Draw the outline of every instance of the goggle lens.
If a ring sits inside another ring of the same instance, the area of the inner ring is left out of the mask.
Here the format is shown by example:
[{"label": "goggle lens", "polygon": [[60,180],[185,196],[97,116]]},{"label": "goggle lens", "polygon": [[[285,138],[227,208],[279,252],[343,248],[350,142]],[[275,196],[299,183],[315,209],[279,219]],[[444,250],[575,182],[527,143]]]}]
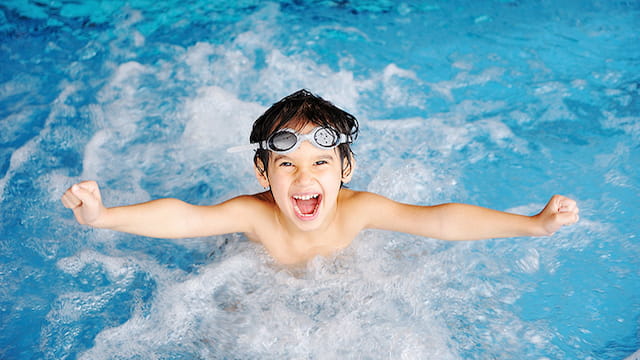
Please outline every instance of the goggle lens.
[{"label": "goggle lens", "polygon": [[338,137],[335,131],[327,128],[321,128],[314,132],[314,137],[315,143],[323,147],[330,148],[336,146],[337,144]]},{"label": "goggle lens", "polygon": [[279,152],[287,151],[291,149],[296,145],[298,140],[296,134],[288,131],[280,131],[271,136],[268,142],[268,148],[274,151]]}]

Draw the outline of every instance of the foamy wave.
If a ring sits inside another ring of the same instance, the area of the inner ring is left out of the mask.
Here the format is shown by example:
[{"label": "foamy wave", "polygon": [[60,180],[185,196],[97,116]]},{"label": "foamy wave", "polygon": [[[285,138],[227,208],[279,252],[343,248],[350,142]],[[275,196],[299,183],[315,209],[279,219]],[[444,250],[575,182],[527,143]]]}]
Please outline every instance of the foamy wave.
[{"label": "foamy wave", "polygon": [[185,105],[185,110],[188,114],[188,121],[180,140],[194,147],[189,150],[210,151],[220,151],[227,147],[238,145],[248,144],[249,135],[253,119],[257,118],[265,109],[261,105],[242,101],[229,92],[219,87],[206,87],[198,90],[198,96],[187,101]]},{"label": "foamy wave", "polygon": [[[267,265],[252,251],[228,257],[220,263],[206,265],[197,273],[182,279],[169,277],[157,278],[158,284],[150,309],[137,309],[124,324],[103,330],[95,337],[95,345],[79,357],[85,359],[129,358],[133,357],[156,358],[174,354],[197,357],[272,358],[325,357],[362,355],[373,358],[381,353],[397,358],[425,358],[454,359],[458,357],[449,342],[449,333],[440,320],[432,317],[422,298],[414,288],[420,274],[413,273],[403,278],[396,274],[386,274],[376,263],[360,262],[353,266],[353,257],[344,262],[316,259],[306,271],[294,273]],[[60,266],[68,273],[76,273],[88,263],[96,261],[106,266],[113,279],[124,279],[130,271],[130,259],[116,259],[92,253],[84,253],[61,262]],[[83,294],[84,301],[70,301],[71,309],[61,308],[54,316],[68,318],[99,304],[104,294]],[[155,279],[157,268],[143,266]],[[69,300],[76,298],[75,294],[67,294]]]}]

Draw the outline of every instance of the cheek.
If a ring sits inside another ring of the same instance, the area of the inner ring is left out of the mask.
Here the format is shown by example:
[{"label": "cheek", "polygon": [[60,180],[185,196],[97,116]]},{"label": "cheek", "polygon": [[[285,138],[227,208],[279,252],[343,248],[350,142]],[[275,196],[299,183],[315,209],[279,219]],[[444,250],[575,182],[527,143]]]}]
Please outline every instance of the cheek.
[{"label": "cheek", "polygon": [[288,195],[290,186],[290,182],[283,176],[272,176],[270,179],[270,189],[275,201],[280,205],[283,205],[283,202],[288,202]]},{"label": "cheek", "polygon": [[274,195],[283,193],[283,191],[286,195],[286,187],[281,178],[275,177],[274,176],[270,182],[271,188],[271,190]]},{"label": "cheek", "polygon": [[341,173],[335,171],[331,171],[323,175],[322,180],[325,190],[326,191],[332,194],[337,194],[341,187],[342,179]]}]

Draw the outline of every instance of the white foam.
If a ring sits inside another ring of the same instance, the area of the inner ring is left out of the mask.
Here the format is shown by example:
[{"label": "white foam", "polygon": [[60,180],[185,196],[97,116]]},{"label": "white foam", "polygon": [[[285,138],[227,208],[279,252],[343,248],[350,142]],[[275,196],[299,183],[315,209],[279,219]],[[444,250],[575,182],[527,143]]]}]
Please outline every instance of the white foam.
[{"label": "white foam", "polygon": [[509,113],[509,117],[515,120],[519,125],[530,123],[535,119],[529,114],[520,110],[514,110]]},{"label": "white foam", "polygon": [[640,360],[640,349],[634,353],[626,358],[624,359],[627,360]]},{"label": "white foam", "polygon": [[[95,339],[95,346],[83,354],[79,358],[98,359],[139,356],[153,358],[169,347],[181,344],[183,354],[193,350],[192,341],[195,345],[200,341],[207,341],[207,327],[216,325],[208,321],[218,318],[219,310],[216,303],[212,303],[214,291],[238,276],[254,270],[251,263],[242,258],[232,258],[220,266],[206,268],[200,273],[183,281],[179,279],[158,278],[158,292],[150,314],[146,315],[138,311],[124,324],[101,332]],[[197,350],[202,356],[211,355],[210,350],[216,346],[216,339],[212,338],[212,343]]]},{"label": "white foam", "polygon": [[[368,121],[367,125],[397,137],[410,139],[412,140],[388,145],[401,146],[414,146],[422,144],[428,144],[428,148],[436,150],[446,157],[450,156],[454,150],[455,151],[470,143],[472,138],[468,127],[461,126],[457,126],[457,122],[464,117],[463,115],[445,114],[437,114],[428,119],[416,118],[393,120],[386,121],[384,120]],[[371,146],[378,148],[380,147],[378,142],[371,141]],[[418,130],[422,133],[419,139],[415,139],[415,135]],[[396,149],[395,154],[399,153],[402,149]],[[360,142],[365,142],[369,140],[361,139]]]},{"label": "white foam", "polygon": [[[0,201],[3,201],[5,188],[7,183],[17,170],[21,168],[36,156],[38,156],[42,150],[40,147],[42,139],[52,135],[51,123],[61,117],[72,117],[76,115],[75,108],[66,104],[67,99],[75,93],[78,89],[78,84],[64,83],[59,86],[63,89],[54,100],[51,105],[50,111],[42,130],[35,135],[19,148],[13,151],[10,158],[9,167],[4,177],[0,179]],[[24,126],[23,118],[28,118],[36,115],[28,108],[20,112],[10,115],[8,118],[4,119],[6,124],[18,126]],[[6,128],[6,132],[2,133],[6,136],[15,132],[10,128]],[[59,126],[54,130],[59,133],[64,133],[64,127]],[[42,176],[48,176],[47,174]],[[37,179],[32,180],[37,181]]]},{"label": "white foam", "polygon": [[454,68],[466,71],[468,71],[472,70],[474,66],[472,61],[467,60],[459,60],[454,62],[450,65]]},{"label": "white foam", "polygon": [[367,88],[367,82],[356,80],[352,72],[344,70],[332,71],[327,65],[317,64],[309,59],[297,56],[286,56],[278,50],[272,50],[266,57],[267,68],[260,71],[260,76],[258,81],[273,93],[282,93],[282,89],[288,89],[285,94],[304,87],[331,101],[346,110],[357,109],[357,100],[361,91]]},{"label": "white foam", "polygon": [[196,97],[187,101],[185,105],[185,109],[188,120],[182,137],[182,141],[202,150],[206,149],[218,151],[226,147],[248,144],[248,140],[253,119],[257,118],[265,109],[261,105],[242,101],[229,92],[219,87],[205,87],[200,89]]},{"label": "white foam", "polygon": [[[426,204],[448,201],[454,196],[460,196],[465,192],[457,180],[461,175],[463,164],[456,158],[461,150],[468,146],[474,148],[465,159],[465,163],[474,163],[485,159],[489,154],[485,147],[487,140],[501,148],[525,154],[530,152],[528,143],[514,134],[499,115],[471,122],[466,121],[468,116],[479,116],[499,110],[505,105],[501,102],[464,101],[447,113],[437,114],[428,119],[416,118],[368,121],[365,125],[378,133],[359,140],[358,151],[376,151],[375,171],[367,169],[371,174],[371,179],[368,183],[368,190],[385,194],[401,201]],[[397,154],[413,154],[407,159],[399,159]],[[379,138],[392,139],[380,147]]]},{"label": "white foam", "polygon": [[527,250],[526,255],[516,261],[518,267],[522,272],[531,274],[537,272],[540,266],[540,256],[538,251],[534,247]]},{"label": "white foam", "polygon": [[[436,303],[447,286],[443,282],[451,264],[445,257],[427,258],[415,269],[399,268],[394,257],[381,256],[387,239],[371,232],[371,237],[333,259],[315,259],[306,270],[294,271],[270,266],[251,243],[233,249],[219,262],[206,265],[198,272],[185,276],[135,256],[118,257],[85,251],[59,261],[57,266],[66,273],[77,277],[90,264],[98,265],[113,283],[106,287],[99,287],[89,292],[71,292],[61,295],[47,318],[58,326],[70,326],[84,315],[102,311],[116,294],[127,290],[135,273],[143,271],[157,283],[150,307],[133,309],[133,315],[123,324],[102,330],[95,339],[94,346],[80,355],[81,359],[100,359],[141,357],[154,359],[177,351],[184,356],[205,357],[256,357],[273,356],[285,358],[351,356],[376,357],[383,353],[393,358],[425,358],[454,359],[460,358],[450,342],[451,334],[441,317],[451,307]],[[475,296],[495,296],[480,284],[477,290],[459,292],[456,296],[463,296],[461,303],[471,302]]]},{"label": "white foam", "polygon": [[104,156],[101,153],[101,146],[107,142],[109,138],[109,135],[107,131],[101,130],[103,131],[97,131],[86,145],[84,150],[83,169],[82,179],[95,179],[99,178],[99,173],[102,168]]},{"label": "white foam", "polygon": [[[82,180],[94,180],[98,181],[100,186],[102,181],[119,179],[122,183],[120,188],[101,188],[103,200],[107,206],[123,205],[142,202],[150,200],[150,196],[141,186],[141,178],[145,175],[135,166],[138,156],[131,156],[122,159],[121,155],[114,154],[113,146],[115,142],[122,142],[128,140],[121,134],[115,134],[108,130],[102,130],[95,133],[93,137],[85,147],[84,154]],[[145,153],[139,153],[137,155],[143,158]],[[150,147],[145,151],[152,151],[152,147]],[[120,159],[120,161],[113,161],[116,159]],[[126,176],[121,175],[126,172]]]},{"label": "white foam", "polygon": [[612,112],[608,111],[603,111],[605,118],[602,122],[603,127],[611,129],[620,129],[624,131],[633,138],[636,142],[640,140],[640,117],[636,116],[618,116]]},{"label": "white foam", "polygon": [[30,159],[30,157],[37,153],[38,140],[37,138],[33,138],[24,145],[17,149],[12,152],[10,160],[9,168],[6,173],[4,177],[0,181],[0,202],[4,201],[4,191],[7,183],[13,175],[16,169],[17,169]]},{"label": "white foam", "polygon": [[88,264],[98,264],[104,269],[105,273],[113,282],[121,279],[129,279],[133,276],[134,272],[140,268],[141,263],[137,263],[134,258],[110,256],[91,250],[84,250],[75,255],[61,259],[57,262],[57,266],[66,273],[73,275],[78,275]]},{"label": "white foam", "polygon": [[[506,69],[495,67],[491,68],[484,69],[481,74],[471,74],[467,71],[462,71],[457,74],[453,80],[445,80],[435,83],[428,83],[432,90],[440,94],[449,101],[454,102],[453,90],[466,87],[472,85],[483,85],[490,81],[500,81]],[[456,62],[456,67],[460,66]]]},{"label": "white foam", "polygon": [[413,71],[402,69],[394,64],[389,64],[383,69],[380,82],[383,84],[383,93],[380,97],[388,107],[410,106],[419,108],[423,108],[425,103],[424,95],[419,91],[412,91],[412,85],[419,85],[421,82]]},{"label": "white foam", "polygon": [[504,123],[501,117],[494,117],[488,118],[473,123],[473,127],[482,134],[488,133],[491,139],[494,143],[502,148],[508,147],[520,153],[525,154],[529,152],[528,145],[526,141],[518,137],[512,132],[511,128]]},{"label": "white foam", "polygon": [[456,179],[455,174],[438,174],[437,165],[431,164],[425,164],[418,160],[408,160],[400,162],[396,159],[392,159],[382,164],[370,183],[367,190],[376,193],[382,194],[397,200],[409,203],[418,204],[433,204],[455,193],[458,185]]},{"label": "white foam", "polygon": [[125,90],[136,90],[136,79],[142,74],[150,72],[150,69],[143,65],[137,62],[133,61],[129,61],[118,66],[118,67],[111,78],[108,86],[115,88],[119,88]]},{"label": "white foam", "polygon": [[16,74],[12,79],[4,83],[0,84],[0,98],[6,98],[14,96],[19,94],[37,91],[36,89],[40,86],[41,80],[35,77],[29,75],[21,74]]},{"label": "white foam", "polygon": [[533,92],[541,101],[544,105],[544,110],[540,116],[536,118],[536,122],[548,122],[572,120],[579,120],[575,113],[568,108],[564,100],[564,99],[570,95],[570,92],[567,85],[560,82],[551,81],[540,83],[534,88]]},{"label": "white foam", "polygon": [[[190,67],[192,72],[199,75],[198,69],[208,70],[208,66],[210,63],[209,57],[215,53],[215,48],[212,44],[201,42],[196,43],[196,44],[189,48],[187,52],[184,56],[184,62]],[[204,77],[208,79],[208,76]]]}]

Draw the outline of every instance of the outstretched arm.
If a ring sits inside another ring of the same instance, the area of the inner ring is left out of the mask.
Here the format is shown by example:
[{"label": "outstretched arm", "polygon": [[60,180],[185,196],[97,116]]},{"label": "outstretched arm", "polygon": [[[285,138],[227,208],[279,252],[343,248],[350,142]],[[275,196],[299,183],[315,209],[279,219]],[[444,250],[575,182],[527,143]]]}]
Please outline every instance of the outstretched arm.
[{"label": "outstretched arm", "polygon": [[98,185],[93,181],[87,181],[74,185],[66,191],[62,198],[63,205],[72,210],[78,222],[82,224],[98,228],[103,228],[151,237],[174,238],[205,236],[236,232],[245,232],[249,231],[245,209],[251,209],[246,202],[253,201],[248,197],[236,198],[215,206],[200,206],[192,205],[176,199],[161,199],[133,205],[109,208],[104,207]]},{"label": "outstretched arm", "polygon": [[420,206],[403,204],[372,194],[368,194],[371,204],[364,209],[371,209],[368,215],[370,220],[369,227],[403,232],[445,240],[473,240],[495,238],[525,236],[545,236],[553,234],[561,227],[575,223],[578,219],[578,208],[574,200],[559,195],[553,196],[546,206],[539,214],[532,216],[527,216],[508,213],[471,205],[454,203],[431,206]]}]

